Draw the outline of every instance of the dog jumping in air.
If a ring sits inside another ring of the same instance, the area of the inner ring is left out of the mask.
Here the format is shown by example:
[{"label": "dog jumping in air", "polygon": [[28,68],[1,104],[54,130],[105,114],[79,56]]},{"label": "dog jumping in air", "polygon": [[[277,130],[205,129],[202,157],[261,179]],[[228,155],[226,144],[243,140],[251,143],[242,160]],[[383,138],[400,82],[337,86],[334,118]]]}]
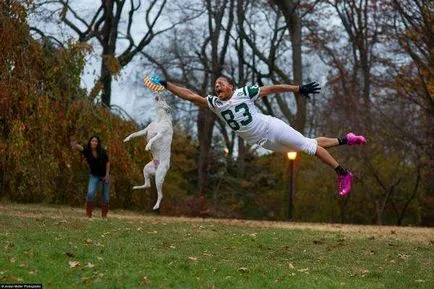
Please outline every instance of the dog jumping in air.
[{"label": "dog jumping in air", "polygon": [[150,151],[152,154],[152,160],[146,164],[143,170],[144,178],[144,184],[140,186],[134,186],[133,189],[145,189],[151,187],[150,177],[155,175],[155,180],[157,191],[157,201],[152,210],[158,210],[163,196],[162,186],[167,172],[170,166],[171,146],[173,134],[171,108],[161,96],[157,95],[155,98],[156,119],[153,121],[144,129],[131,134],[123,140],[127,142],[133,138],[146,135],[147,139],[146,151]]}]

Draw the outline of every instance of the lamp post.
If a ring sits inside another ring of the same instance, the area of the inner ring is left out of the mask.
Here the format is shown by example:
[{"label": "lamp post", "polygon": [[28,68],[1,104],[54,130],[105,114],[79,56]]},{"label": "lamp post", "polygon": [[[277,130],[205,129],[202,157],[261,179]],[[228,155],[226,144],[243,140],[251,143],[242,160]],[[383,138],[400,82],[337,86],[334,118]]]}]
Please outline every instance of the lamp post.
[{"label": "lamp post", "polygon": [[290,220],[292,219],[293,199],[294,185],[295,184],[294,179],[294,162],[297,156],[297,152],[288,152],[287,155],[289,161],[288,172],[289,177],[288,192],[288,214],[287,219]]}]

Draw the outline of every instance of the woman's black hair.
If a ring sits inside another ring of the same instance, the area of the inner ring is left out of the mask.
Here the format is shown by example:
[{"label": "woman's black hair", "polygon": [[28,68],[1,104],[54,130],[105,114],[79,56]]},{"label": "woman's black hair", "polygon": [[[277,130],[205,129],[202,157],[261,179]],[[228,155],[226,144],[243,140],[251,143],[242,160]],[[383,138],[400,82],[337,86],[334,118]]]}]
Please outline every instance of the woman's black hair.
[{"label": "woman's black hair", "polygon": [[236,88],[236,87],[235,83],[232,78],[229,77],[225,75],[221,75],[215,79],[217,80],[219,78],[224,78],[231,86],[232,84],[234,91]]},{"label": "woman's black hair", "polygon": [[101,145],[101,140],[98,135],[93,135],[89,138],[87,146],[88,150],[91,150],[91,142],[93,138],[96,138],[98,142],[97,145],[96,149],[98,158],[104,151],[104,150]]}]

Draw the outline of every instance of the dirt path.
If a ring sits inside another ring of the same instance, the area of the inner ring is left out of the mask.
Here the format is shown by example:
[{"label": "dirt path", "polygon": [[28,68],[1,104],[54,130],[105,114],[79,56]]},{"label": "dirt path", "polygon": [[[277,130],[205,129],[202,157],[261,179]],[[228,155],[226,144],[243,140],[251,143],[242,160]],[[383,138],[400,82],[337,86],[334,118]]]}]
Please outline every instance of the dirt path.
[{"label": "dirt path", "polygon": [[[333,224],[311,223],[285,222],[244,220],[232,219],[196,218],[184,217],[176,217],[149,215],[144,215],[133,211],[115,210],[109,213],[109,218],[149,223],[185,222],[199,224],[221,224],[233,226],[238,226],[254,228],[272,228],[295,229],[308,229],[316,231],[336,232],[340,232],[349,237],[383,238],[392,240],[403,239],[420,242],[434,244],[434,228],[385,226],[359,225]],[[0,203],[0,215],[13,217],[28,218],[77,219],[85,219],[84,214],[84,209],[64,206],[51,206],[40,204],[4,204]],[[95,211],[97,218],[99,218],[99,208]]]}]

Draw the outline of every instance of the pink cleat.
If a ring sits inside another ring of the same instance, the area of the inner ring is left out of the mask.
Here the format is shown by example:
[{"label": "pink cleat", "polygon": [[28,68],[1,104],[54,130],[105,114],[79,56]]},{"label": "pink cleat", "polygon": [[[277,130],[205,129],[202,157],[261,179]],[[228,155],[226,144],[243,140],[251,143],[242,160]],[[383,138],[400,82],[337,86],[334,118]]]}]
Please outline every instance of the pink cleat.
[{"label": "pink cleat", "polygon": [[351,190],[352,184],[353,175],[350,171],[346,171],[348,172],[344,175],[338,176],[338,184],[339,196],[343,197],[347,197],[349,194]]},{"label": "pink cleat", "polygon": [[355,135],[355,134],[351,132],[346,135],[347,140],[347,144],[349,145],[353,145],[364,144],[367,142],[365,137],[361,135]]}]

